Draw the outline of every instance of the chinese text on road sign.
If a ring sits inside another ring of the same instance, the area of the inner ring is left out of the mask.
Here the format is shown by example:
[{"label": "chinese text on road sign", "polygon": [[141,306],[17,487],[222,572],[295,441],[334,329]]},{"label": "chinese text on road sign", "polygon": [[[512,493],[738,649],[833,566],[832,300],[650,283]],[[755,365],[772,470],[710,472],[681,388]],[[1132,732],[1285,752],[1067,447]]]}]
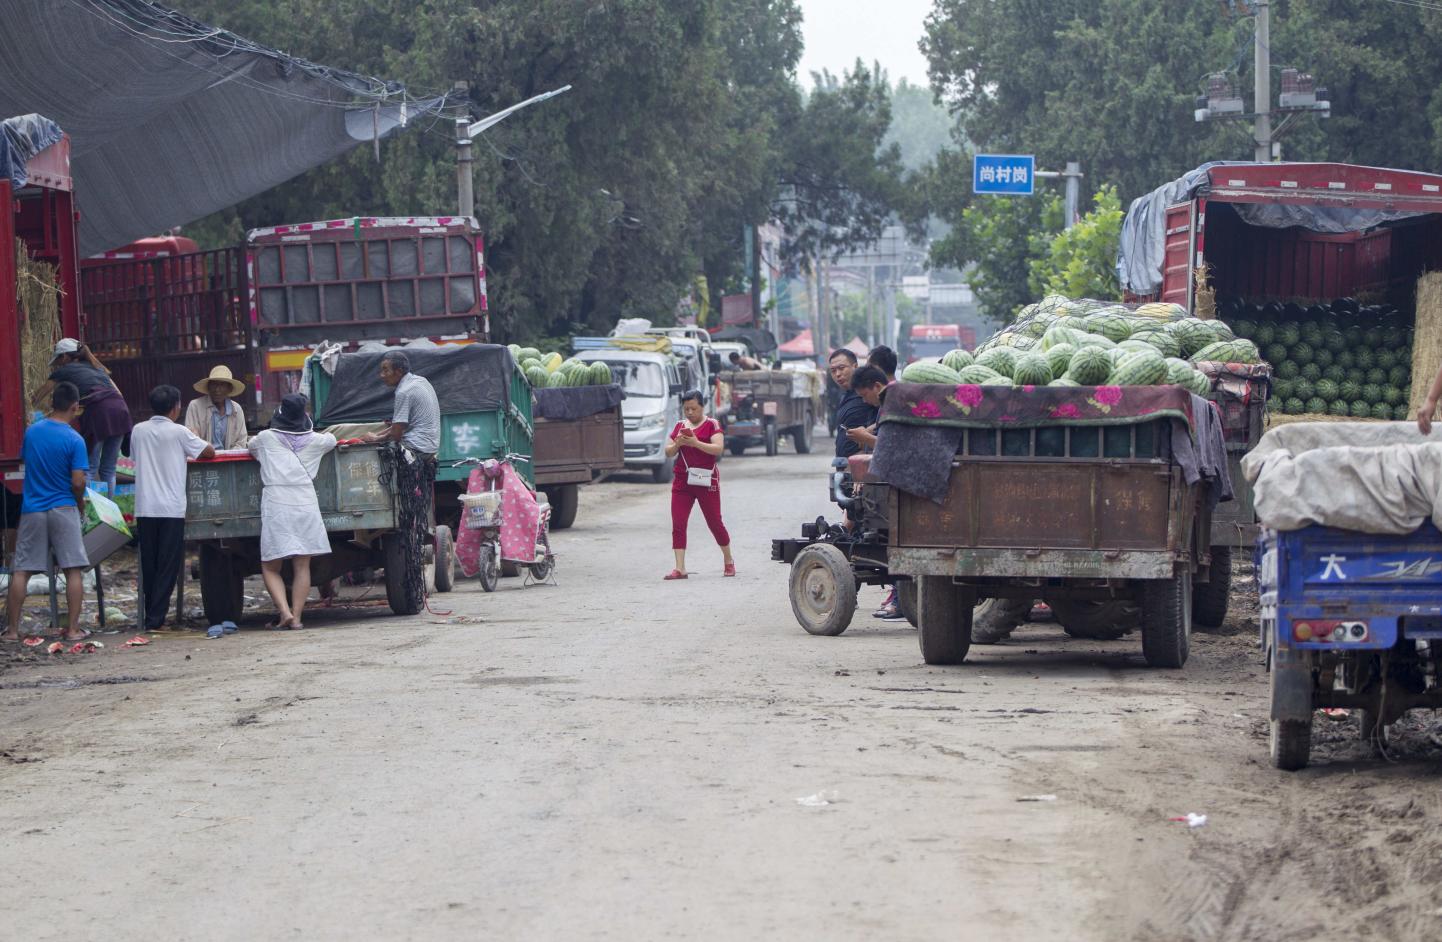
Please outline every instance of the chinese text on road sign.
[{"label": "chinese text on road sign", "polygon": [[1033,155],[1010,155],[978,154],[974,156],[973,173],[973,193],[984,194],[1029,195],[1034,193],[1035,159]]}]

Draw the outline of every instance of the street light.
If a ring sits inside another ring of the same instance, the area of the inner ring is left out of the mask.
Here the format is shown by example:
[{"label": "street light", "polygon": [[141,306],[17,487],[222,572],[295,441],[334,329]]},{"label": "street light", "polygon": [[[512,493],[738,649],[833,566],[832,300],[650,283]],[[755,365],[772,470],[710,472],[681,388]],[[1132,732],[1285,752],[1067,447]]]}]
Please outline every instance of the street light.
[{"label": "street light", "polygon": [[571,90],[571,84],[540,94],[479,120],[472,122],[468,116],[457,118],[457,165],[458,207],[461,217],[469,218],[474,215],[473,179],[471,169],[473,161],[471,148],[473,139],[513,114],[531,105],[545,101]]}]

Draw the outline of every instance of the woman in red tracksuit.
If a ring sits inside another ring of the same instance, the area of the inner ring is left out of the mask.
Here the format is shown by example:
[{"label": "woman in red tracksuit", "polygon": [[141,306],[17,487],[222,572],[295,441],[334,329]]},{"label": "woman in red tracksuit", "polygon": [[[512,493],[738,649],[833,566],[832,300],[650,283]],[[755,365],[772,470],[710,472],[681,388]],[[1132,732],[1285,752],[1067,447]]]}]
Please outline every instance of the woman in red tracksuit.
[{"label": "woman in red tracksuit", "polygon": [[[675,456],[671,503],[673,548],[675,556],[675,569],[665,576],[665,580],[686,579],[685,556],[688,523],[693,503],[699,503],[706,522],[724,557],[724,577],[736,574],[730,546],[730,538],[721,517],[718,459],[724,448],[724,436],[720,425],[704,415],[702,392],[691,390],[683,395],[683,421],[676,423],[664,452],[668,458]],[[709,484],[690,484],[689,479],[692,470],[709,472]]]}]

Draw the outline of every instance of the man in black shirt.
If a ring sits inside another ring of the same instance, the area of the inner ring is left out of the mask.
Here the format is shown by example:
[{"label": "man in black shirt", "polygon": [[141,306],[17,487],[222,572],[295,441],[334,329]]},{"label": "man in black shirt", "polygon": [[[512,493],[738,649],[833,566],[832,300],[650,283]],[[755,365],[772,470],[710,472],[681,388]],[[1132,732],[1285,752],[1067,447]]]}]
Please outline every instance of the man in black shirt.
[{"label": "man in black shirt", "polygon": [[838,457],[848,457],[861,451],[861,446],[846,435],[850,428],[866,428],[876,423],[877,411],[862,400],[851,388],[852,377],[858,363],[857,357],[849,349],[841,348],[833,352],[828,361],[829,375],[844,392],[836,411],[837,428],[834,453]]}]

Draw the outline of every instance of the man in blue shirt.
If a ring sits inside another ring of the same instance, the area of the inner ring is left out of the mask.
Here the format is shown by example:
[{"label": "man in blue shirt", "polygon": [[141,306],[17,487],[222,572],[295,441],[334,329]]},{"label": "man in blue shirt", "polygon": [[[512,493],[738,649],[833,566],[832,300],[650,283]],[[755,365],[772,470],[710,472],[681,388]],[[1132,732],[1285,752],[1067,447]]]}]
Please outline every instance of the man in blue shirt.
[{"label": "man in blue shirt", "polygon": [[67,641],[82,640],[90,633],[78,627],[83,603],[83,571],[90,566],[83,542],[81,520],[89,458],[83,438],[70,426],[80,412],[78,387],[67,381],[57,382],[51,396],[51,412],[25,432],[21,453],[25,471],[22,505],[8,593],[8,627],[0,636],[0,642],[18,642],[27,583],[33,573],[49,571],[52,556],[65,573],[69,626],[60,636]]},{"label": "man in blue shirt", "polygon": [[856,355],[850,349],[840,348],[832,353],[828,361],[828,369],[831,377],[845,393],[836,409],[837,432],[835,442],[835,457],[848,457],[861,451],[861,446],[846,433],[852,428],[867,428],[876,422],[877,412],[850,388],[858,362]]}]

